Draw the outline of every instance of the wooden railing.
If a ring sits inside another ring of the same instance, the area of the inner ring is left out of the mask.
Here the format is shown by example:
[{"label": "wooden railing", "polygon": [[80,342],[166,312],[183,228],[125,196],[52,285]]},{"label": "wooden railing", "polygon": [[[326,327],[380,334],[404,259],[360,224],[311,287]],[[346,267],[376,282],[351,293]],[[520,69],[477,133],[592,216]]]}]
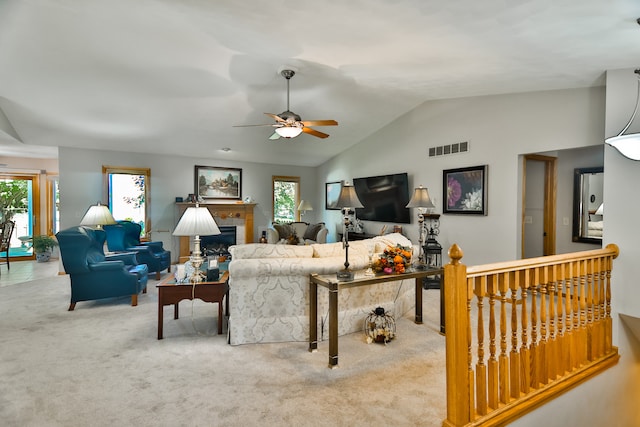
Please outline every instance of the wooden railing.
[{"label": "wooden railing", "polygon": [[460,262],[463,253],[455,243],[449,250],[450,263],[445,266],[444,282],[446,341],[447,415],[444,426],[504,425],[618,362],[618,349],[612,345],[611,298],[611,273],[613,260],[618,254],[618,247],[612,243],[603,249],[478,266],[468,268]]}]

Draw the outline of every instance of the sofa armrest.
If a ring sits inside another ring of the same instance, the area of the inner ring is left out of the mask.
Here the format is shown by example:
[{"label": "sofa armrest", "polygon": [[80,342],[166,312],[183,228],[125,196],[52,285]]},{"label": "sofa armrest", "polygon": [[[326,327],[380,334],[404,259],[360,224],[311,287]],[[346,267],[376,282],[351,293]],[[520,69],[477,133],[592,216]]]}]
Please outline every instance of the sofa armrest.
[{"label": "sofa armrest", "polygon": [[325,226],[318,231],[316,238],[316,242],[319,243],[326,243],[327,236],[328,234],[328,230]]}]

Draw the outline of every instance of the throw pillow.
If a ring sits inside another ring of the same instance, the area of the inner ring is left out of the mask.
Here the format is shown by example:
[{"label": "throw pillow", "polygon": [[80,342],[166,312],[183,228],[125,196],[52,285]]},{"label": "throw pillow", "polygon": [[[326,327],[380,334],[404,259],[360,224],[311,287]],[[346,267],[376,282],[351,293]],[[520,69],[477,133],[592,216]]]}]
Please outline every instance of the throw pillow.
[{"label": "throw pillow", "polygon": [[310,224],[307,228],[304,234],[303,239],[304,240],[311,240],[315,241],[318,233],[322,227],[323,224],[319,223],[317,224]]},{"label": "throw pillow", "polygon": [[281,239],[287,239],[293,234],[293,230],[291,226],[288,224],[273,224],[273,226],[276,230],[278,232],[280,240]]}]

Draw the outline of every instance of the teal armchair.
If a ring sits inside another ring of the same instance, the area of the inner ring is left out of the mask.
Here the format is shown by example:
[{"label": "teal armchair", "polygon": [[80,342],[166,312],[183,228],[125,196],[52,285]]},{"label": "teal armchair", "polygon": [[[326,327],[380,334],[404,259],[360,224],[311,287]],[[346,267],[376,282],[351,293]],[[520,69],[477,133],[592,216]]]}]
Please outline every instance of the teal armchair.
[{"label": "teal armchair", "polygon": [[60,231],[56,235],[65,272],[70,275],[71,283],[71,299],[69,311],[73,311],[77,302],[124,296],[131,296],[132,306],[137,306],[137,297],[140,292],[146,293],[146,288],[148,277],[148,267],[144,264],[138,264],[135,253],[124,253],[106,256],[103,251],[103,247],[106,237],[104,230],[96,230],[83,226],[78,226]]},{"label": "teal armchair", "polygon": [[140,242],[141,226],[135,222],[127,221],[118,221],[117,224],[109,225],[104,226],[109,251],[114,252],[136,252],[138,261],[147,265],[150,272],[156,272],[156,280],[160,280],[160,272],[165,269],[170,273],[171,259],[171,252],[164,249],[162,241]]}]

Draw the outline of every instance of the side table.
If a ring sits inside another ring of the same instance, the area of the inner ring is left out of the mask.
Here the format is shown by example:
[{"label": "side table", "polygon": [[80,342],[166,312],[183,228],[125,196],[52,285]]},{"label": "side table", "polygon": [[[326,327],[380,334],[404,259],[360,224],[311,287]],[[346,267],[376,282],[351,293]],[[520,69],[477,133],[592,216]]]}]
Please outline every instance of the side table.
[{"label": "side table", "polygon": [[194,283],[176,283],[173,275],[168,275],[162,282],[157,285],[158,293],[158,340],[163,339],[163,310],[166,305],[174,305],[174,320],[179,318],[178,304],[181,300],[186,299],[192,300],[196,298],[200,299],[205,302],[218,303],[218,334],[222,334],[223,309],[222,303],[225,299],[225,308],[227,316],[229,312],[228,291],[228,271],[225,271],[217,281]]}]

